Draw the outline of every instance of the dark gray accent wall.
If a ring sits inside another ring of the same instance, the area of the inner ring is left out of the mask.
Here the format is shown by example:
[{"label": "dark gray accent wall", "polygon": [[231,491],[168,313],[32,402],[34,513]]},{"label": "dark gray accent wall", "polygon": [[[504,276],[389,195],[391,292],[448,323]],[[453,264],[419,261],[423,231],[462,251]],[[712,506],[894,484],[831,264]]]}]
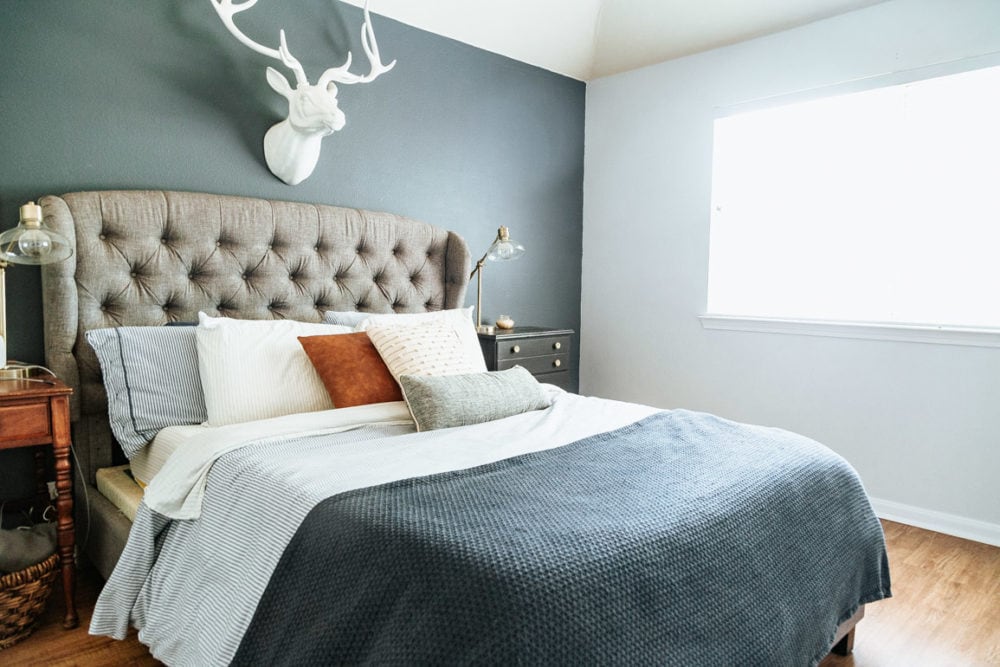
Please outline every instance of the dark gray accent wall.
[{"label": "dark gray accent wall", "polygon": [[[484,271],[484,315],[511,314],[519,323],[579,328],[585,85],[579,82],[374,15],[374,26],[384,61],[398,59],[395,69],[368,85],[340,86],[340,103],[348,118],[345,129],[326,138],[316,172],[299,186],[287,186],[269,173],[263,159],[262,137],[270,125],[284,117],[287,103],[265,83],[265,67],[277,64],[241,45],[227,32],[207,0],[0,0],[0,231],[15,225],[20,204],[44,194],[93,189],[177,189],[315,202],[397,212],[460,232],[478,259],[502,224],[529,250],[517,263],[490,263]],[[326,68],[342,64],[349,47],[355,55],[354,72],[368,71],[360,42],[361,10],[336,0],[263,0],[236,20],[258,42],[276,46],[280,27],[313,82]],[[11,359],[43,362],[40,276],[37,267],[8,269],[8,348]],[[13,482],[0,471],[0,497]]]}]

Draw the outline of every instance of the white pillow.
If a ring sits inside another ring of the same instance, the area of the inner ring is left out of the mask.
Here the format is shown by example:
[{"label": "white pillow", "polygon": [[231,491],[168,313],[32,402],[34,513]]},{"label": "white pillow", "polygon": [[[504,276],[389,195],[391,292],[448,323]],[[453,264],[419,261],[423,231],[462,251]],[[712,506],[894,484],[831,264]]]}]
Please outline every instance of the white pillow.
[{"label": "white pillow", "polygon": [[453,322],[440,321],[408,326],[372,326],[366,332],[396,381],[403,375],[434,376],[476,373],[485,371],[481,353],[477,364],[470,361],[458,328]]},{"label": "white pillow", "polygon": [[468,360],[472,372],[483,372],[487,370],[478,336],[476,332],[472,317],[473,307],[443,310],[423,313],[408,313],[400,314],[390,313],[370,315],[356,327],[355,331],[368,331],[371,327],[382,326],[404,327],[434,323],[444,323],[450,325],[459,337]]},{"label": "white pillow", "polygon": [[280,416],[288,414],[333,408],[329,395],[298,340],[298,336],[321,335],[353,332],[350,327],[285,320],[243,320],[211,317],[200,312],[196,340],[199,368],[209,425],[218,426]]}]

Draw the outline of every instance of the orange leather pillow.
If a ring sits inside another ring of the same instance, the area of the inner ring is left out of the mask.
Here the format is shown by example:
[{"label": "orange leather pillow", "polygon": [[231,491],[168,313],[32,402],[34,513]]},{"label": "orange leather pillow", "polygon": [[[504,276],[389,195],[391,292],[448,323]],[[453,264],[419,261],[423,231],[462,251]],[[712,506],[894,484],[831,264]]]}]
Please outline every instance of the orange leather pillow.
[{"label": "orange leather pillow", "polygon": [[334,406],[338,408],[384,402],[403,400],[401,391],[366,332],[355,333],[297,337],[329,394]]}]

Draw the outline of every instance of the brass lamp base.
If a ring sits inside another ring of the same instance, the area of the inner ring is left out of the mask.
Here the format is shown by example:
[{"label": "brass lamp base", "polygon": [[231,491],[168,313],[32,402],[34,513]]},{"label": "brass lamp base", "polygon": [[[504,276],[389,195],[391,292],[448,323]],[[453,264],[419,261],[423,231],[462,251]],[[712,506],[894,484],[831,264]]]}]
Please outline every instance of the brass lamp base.
[{"label": "brass lamp base", "polygon": [[492,325],[478,325],[476,328],[477,333],[484,334],[495,334],[496,327]]},{"label": "brass lamp base", "polygon": [[0,368],[0,380],[11,380],[26,379],[36,374],[32,371],[36,368],[30,365],[23,365],[16,363]]}]

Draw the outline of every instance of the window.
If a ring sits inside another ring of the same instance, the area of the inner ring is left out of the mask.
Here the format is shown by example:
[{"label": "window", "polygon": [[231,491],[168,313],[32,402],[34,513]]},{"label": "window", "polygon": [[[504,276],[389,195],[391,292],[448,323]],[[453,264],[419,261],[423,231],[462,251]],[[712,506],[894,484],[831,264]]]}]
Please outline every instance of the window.
[{"label": "window", "polygon": [[933,327],[1000,329],[1000,66],[731,115],[715,120],[715,132],[708,300],[708,313],[745,318],[768,318]]}]

